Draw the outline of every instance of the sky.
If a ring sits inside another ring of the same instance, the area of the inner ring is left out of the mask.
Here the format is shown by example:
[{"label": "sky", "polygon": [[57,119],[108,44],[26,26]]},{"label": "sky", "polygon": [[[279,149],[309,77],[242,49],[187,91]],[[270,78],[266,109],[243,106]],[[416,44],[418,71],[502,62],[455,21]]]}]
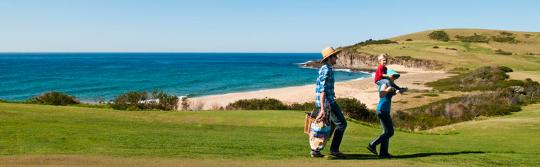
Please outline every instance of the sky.
[{"label": "sky", "polygon": [[349,0],[171,0],[11,0],[0,0],[0,52],[318,52],[327,46],[344,46],[354,44],[367,39],[382,39],[420,31],[444,28],[476,28],[540,32],[540,1],[530,0],[434,0],[383,0],[371,1]]}]

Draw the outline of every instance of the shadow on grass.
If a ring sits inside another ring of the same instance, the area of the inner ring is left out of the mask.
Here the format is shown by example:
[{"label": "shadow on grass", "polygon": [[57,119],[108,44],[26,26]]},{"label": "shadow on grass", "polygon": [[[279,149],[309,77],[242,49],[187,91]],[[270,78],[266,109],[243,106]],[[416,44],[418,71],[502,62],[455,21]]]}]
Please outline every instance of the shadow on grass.
[{"label": "shadow on grass", "polygon": [[[434,156],[440,155],[443,156],[453,155],[466,154],[483,154],[487,152],[479,151],[461,151],[459,152],[441,152],[421,153],[408,154],[400,155],[394,155],[392,159],[399,159],[416,158]],[[335,157],[329,159],[350,160],[373,159],[378,159],[380,158],[376,155],[370,154],[345,154],[345,156],[341,158]]]}]

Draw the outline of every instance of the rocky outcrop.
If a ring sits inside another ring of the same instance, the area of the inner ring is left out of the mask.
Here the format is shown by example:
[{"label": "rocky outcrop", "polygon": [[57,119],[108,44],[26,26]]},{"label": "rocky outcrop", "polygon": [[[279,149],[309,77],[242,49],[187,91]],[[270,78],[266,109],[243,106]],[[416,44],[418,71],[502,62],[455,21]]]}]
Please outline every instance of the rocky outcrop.
[{"label": "rocky outcrop", "polygon": [[[358,52],[345,50],[337,54],[338,58],[337,63],[334,68],[343,68],[350,69],[356,71],[374,71],[378,65],[377,55],[373,55],[368,53],[362,52]],[[396,56],[390,55],[387,59],[389,65],[393,64],[400,65],[411,68],[419,68],[429,70],[439,70],[443,68],[443,63],[433,60],[428,60],[413,58],[409,56]],[[302,66],[310,68],[318,68],[322,65],[316,60],[312,60],[302,64]]]}]

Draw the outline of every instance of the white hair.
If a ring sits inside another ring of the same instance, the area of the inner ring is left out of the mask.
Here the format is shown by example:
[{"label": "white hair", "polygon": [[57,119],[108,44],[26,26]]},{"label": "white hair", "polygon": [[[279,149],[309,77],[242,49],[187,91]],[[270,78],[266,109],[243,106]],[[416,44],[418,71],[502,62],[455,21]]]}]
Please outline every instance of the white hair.
[{"label": "white hair", "polygon": [[386,58],[388,55],[389,54],[383,53],[378,55],[378,59],[379,61]]}]

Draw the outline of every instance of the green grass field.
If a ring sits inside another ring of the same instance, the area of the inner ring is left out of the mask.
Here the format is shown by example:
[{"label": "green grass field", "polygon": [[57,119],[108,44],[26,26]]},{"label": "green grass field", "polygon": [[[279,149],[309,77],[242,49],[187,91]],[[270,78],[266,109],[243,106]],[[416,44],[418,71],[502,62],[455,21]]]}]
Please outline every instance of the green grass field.
[{"label": "green grass field", "polygon": [[0,103],[0,162],[10,166],[34,161],[56,165],[104,165],[116,164],[119,166],[133,164],[195,166],[199,165],[262,166],[266,163],[272,163],[276,166],[302,166],[306,164],[339,164],[343,166],[365,165],[386,166],[442,165],[463,166],[491,166],[495,165],[536,166],[540,165],[540,104],[527,106],[523,111],[506,116],[462,123],[418,133],[397,132],[392,139],[390,151],[397,157],[391,160],[378,160],[365,149],[366,144],[374,137],[380,133],[380,129],[349,121],[349,125],[342,145],[342,151],[349,154],[346,160],[338,160],[330,158],[315,160],[309,158],[308,151],[307,136],[302,132],[304,112],[284,111],[210,111],[194,112],[124,111],[79,107],[64,107],[22,104]]}]

